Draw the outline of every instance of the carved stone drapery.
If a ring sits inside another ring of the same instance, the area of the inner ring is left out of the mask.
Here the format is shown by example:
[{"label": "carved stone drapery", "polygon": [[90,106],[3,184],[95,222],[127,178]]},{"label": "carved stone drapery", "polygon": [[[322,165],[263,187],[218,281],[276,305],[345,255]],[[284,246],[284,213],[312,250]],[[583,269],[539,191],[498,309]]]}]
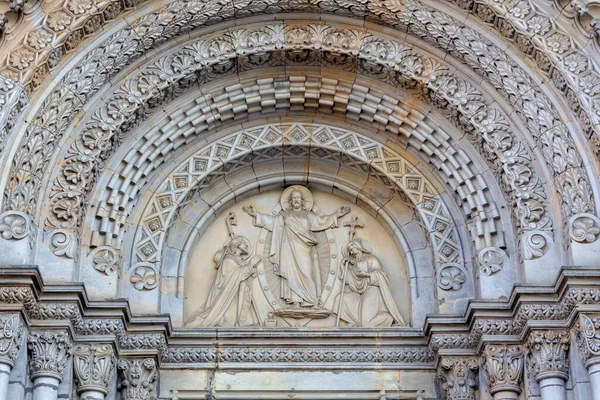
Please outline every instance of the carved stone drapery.
[{"label": "carved stone drapery", "polygon": [[0,314],[0,363],[7,364],[12,368],[14,364],[21,346],[23,332],[25,328],[20,315],[18,314]]},{"label": "carved stone drapery", "polygon": [[50,376],[62,382],[64,370],[72,345],[72,341],[67,330],[49,330],[47,331],[33,331],[29,333],[28,340],[28,347],[31,352],[29,364],[32,381],[41,376]]},{"label": "carved stone drapery", "polygon": [[122,374],[119,385],[123,400],[153,400],[157,399],[157,391],[156,389],[158,374],[155,360],[151,358],[135,359],[128,358],[119,360],[117,365]]},{"label": "carved stone drapery", "polygon": [[534,331],[532,332],[526,345],[529,355],[529,360],[535,373],[535,379],[538,381],[551,377],[558,377],[568,381],[568,351],[570,343],[569,331],[563,330],[557,331]]},{"label": "carved stone drapery", "polygon": [[479,366],[479,361],[475,358],[453,357],[446,357],[441,360],[438,370],[438,376],[442,383],[445,391],[447,400],[474,400],[477,387],[477,373]]},{"label": "carved stone drapery", "polygon": [[77,390],[78,394],[88,391],[99,391],[105,395],[108,394],[108,383],[115,366],[114,350],[111,344],[77,344],[73,350],[73,356],[75,376],[77,380],[78,384]]},{"label": "carved stone drapery", "polygon": [[524,368],[524,356],[525,352],[523,346],[519,345],[488,345],[485,346],[482,361],[482,365],[487,374],[490,394],[494,395],[495,393],[505,391],[517,393],[521,392],[521,384]]}]

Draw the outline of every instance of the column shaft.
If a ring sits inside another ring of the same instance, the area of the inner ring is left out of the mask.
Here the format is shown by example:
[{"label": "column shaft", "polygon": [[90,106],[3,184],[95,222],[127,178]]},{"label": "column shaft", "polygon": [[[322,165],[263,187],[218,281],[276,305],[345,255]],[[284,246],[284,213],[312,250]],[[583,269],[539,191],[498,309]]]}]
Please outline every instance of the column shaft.
[{"label": "column shaft", "polygon": [[564,379],[557,377],[548,377],[550,378],[541,379],[539,382],[541,392],[541,396],[542,400],[566,400],[565,383]]},{"label": "column shaft", "polygon": [[58,391],[58,387],[60,382],[58,378],[50,376],[39,376],[34,379],[33,385],[33,400],[57,400]]},{"label": "column shaft", "polygon": [[90,391],[84,391],[79,394],[79,398],[83,400],[104,400],[105,396],[103,392],[92,390],[88,390]]},{"label": "column shaft", "polygon": [[0,400],[8,400],[8,390],[10,374],[11,370],[11,366],[5,363],[0,363]]},{"label": "column shaft", "polygon": [[588,373],[589,371],[591,390],[592,388],[593,399],[600,399],[600,363],[596,363],[588,366]]},{"label": "column shaft", "polygon": [[511,391],[501,391],[494,393],[494,400],[514,400],[518,399],[519,394],[515,392]]}]

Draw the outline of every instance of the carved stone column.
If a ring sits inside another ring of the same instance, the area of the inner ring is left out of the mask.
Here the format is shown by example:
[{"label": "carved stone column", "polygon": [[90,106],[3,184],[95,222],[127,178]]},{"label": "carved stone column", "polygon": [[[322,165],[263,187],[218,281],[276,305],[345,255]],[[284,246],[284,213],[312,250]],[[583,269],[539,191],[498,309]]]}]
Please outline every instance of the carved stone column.
[{"label": "carved stone column", "polygon": [[29,361],[30,375],[33,385],[33,400],[57,400],[57,395],[58,385],[62,381],[65,365],[72,346],[72,341],[67,330],[49,330],[47,331],[36,331],[30,332],[28,339],[28,347],[31,353]]},{"label": "carved stone column", "polygon": [[117,364],[122,376],[121,377],[119,386],[121,391],[122,400],[157,400],[157,390],[156,390],[158,374],[155,360],[151,358],[129,358],[127,359],[120,359]]},{"label": "carved stone column", "polygon": [[75,376],[77,383],[77,392],[80,399],[91,400],[103,400],[108,393],[108,383],[115,366],[115,361],[113,347],[109,344],[79,344],[74,347],[73,354],[73,359]]},{"label": "carved stone column", "polygon": [[503,399],[501,400],[517,399],[522,390],[521,384],[524,368],[524,357],[525,351],[522,345],[493,345],[487,344],[484,349],[482,365],[487,374],[490,394],[493,395],[495,400]]},{"label": "carved stone column", "polygon": [[564,330],[557,330],[555,331],[533,331],[531,334],[527,343],[527,349],[529,353],[529,360],[533,368],[536,380],[540,386],[542,400],[566,400],[565,383],[568,379],[568,350],[570,342],[569,332]]},{"label": "carved stone column", "polygon": [[578,347],[590,377],[590,382],[594,399],[600,398],[600,315],[588,315],[580,314],[578,326],[575,330]]},{"label": "carved stone column", "polygon": [[0,399],[6,399],[8,394],[8,389],[10,373],[15,363],[21,344],[24,327],[20,314],[0,314]]},{"label": "carved stone column", "polygon": [[477,388],[477,373],[479,366],[479,360],[475,358],[463,357],[446,357],[441,360],[438,370],[438,376],[442,382],[443,388],[446,392],[446,400],[475,400],[475,392]]}]

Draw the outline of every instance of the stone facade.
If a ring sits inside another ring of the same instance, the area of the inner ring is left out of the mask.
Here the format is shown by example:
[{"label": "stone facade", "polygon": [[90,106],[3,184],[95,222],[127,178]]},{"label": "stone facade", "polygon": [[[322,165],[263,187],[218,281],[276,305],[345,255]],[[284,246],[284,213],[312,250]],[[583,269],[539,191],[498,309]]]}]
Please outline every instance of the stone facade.
[{"label": "stone facade", "polygon": [[0,2],[0,270],[0,399],[285,399],[590,399],[600,398],[600,48],[600,4],[595,0],[450,0],[156,0],[15,0]]}]

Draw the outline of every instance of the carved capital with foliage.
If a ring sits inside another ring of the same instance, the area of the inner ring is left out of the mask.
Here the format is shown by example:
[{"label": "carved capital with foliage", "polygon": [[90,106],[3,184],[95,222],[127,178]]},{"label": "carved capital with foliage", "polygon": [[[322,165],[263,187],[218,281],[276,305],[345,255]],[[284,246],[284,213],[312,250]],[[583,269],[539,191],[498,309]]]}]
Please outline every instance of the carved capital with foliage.
[{"label": "carved capital with foliage", "polygon": [[524,368],[524,360],[525,350],[523,346],[519,345],[493,345],[489,344],[485,346],[482,358],[482,365],[487,375],[491,395],[503,391],[507,391],[521,393],[521,384]]},{"label": "carved capital with foliage", "polygon": [[438,370],[438,376],[442,383],[443,388],[446,392],[446,400],[474,400],[477,387],[477,372],[479,368],[479,360],[475,358],[463,357],[444,357],[441,361]]},{"label": "carved capital with foliage", "polygon": [[78,384],[77,391],[79,393],[92,390],[108,394],[108,383],[115,366],[115,360],[113,347],[109,344],[79,344],[74,347],[73,353],[73,357],[75,376]]},{"label": "carved capital with foliage", "polygon": [[120,359],[117,364],[121,374],[119,386],[123,400],[157,400],[157,392],[156,388],[158,375],[156,363],[154,359],[150,358],[142,358],[138,359],[132,358]]},{"label": "carved capital with foliage", "polygon": [[580,314],[579,321],[575,330],[578,348],[583,359],[587,366],[594,364],[600,363],[600,315],[594,314]]},{"label": "carved capital with foliage", "polygon": [[67,330],[48,330],[44,331],[33,331],[29,333],[28,340],[28,348],[31,352],[29,365],[32,381],[38,377],[43,376],[50,376],[62,381],[63,374],[67,359],[71,351],[72,345],[72,341]]},{"label": "carved capital with foliage", "polygon": [[570,343],[570,339],[569,332],[565,330],[549,330],[545,331],[533,331],[530,335],[526,345],[529,355],[529,360],[535,373],[535,379],[539,381],[546,378],[551,378],[558,377],[568,381],[568,351]]},{"label": "carved capital with foliage", "polygon": [[10,314],[0,314],[0,363],[8,364],[11,368],[13,367],[22,343],[22,337],[25,327],[19,314]]}]

